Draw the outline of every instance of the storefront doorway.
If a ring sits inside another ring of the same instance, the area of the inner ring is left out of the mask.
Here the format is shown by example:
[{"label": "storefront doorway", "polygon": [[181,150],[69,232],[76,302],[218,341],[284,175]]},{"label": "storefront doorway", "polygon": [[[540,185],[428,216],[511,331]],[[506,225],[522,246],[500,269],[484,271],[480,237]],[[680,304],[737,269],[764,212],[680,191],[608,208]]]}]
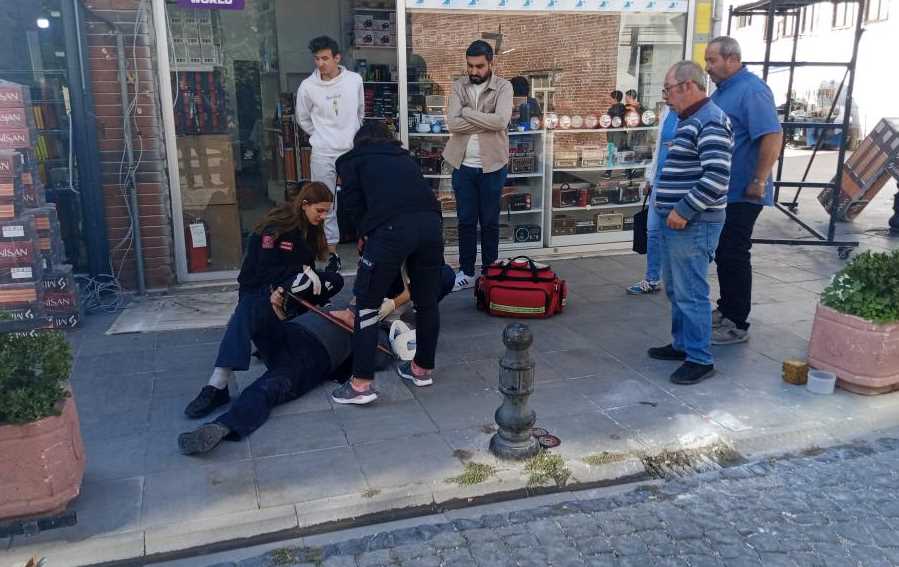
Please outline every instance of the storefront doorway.
[{"label": "storefront doorway", "polygon": [[[532,2],[476,3],[462,7],[462,2],[373,0],[235,0],[228,9],[210,9],[204,2],[190,8],[191,0],[165,0],[178,182],[173,191],[176,238],[184,238],[176,259],[180,281],[232,277],[239,267],[246,238],[264,213],[310,177],[308,139],[294,122],[293,107],[297,86],[314,71],[307,45],[314,36],[327,35],[339,40],[345,67],[364,75],[367,120],[386,121],[414,154],[444,207],[447,259],[454,260],[455,212],[449,173],[439,154],[449,135],[441,118],[453,80],[464,74],[464,49],[474,39],[486,39],[497,51],[497,73],[506,78],[524,77],[541,110],[536,124],[510,125],[510,177],[504,192],[509,202],[501,229],[501,250],[556,251],[587,246],[624,245],[631,240],[632,218],[643,198],[639,188],[655,137],[664,74],[670,64],[682,58],[686,52],[687,2],[671,1],[662,12],[657,3],[626,3],[631,13],[593,8],[582,2],[552,2],[557,9],[535,9]],[[638,118],[626,124],[605,125],[603,118],[615,104],[612,91],[636,91]],[[342,230],[343,241],[339,247],[345,271],[355,267],[355,242],[349,230]]]}]

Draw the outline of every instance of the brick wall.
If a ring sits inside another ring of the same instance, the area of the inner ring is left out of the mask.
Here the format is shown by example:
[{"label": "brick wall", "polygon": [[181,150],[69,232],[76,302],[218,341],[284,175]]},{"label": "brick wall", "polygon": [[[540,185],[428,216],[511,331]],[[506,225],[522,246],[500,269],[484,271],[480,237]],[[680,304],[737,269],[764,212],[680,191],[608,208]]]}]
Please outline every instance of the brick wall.
[{"label": "brick wall", "polygon": [[[472,41],[480,39],[483,32],[503,32],[501,51],[509,51],[496,57],[496,74],[507,79],[518,75],[551,74],[555,88],[554,109],[557,113],[584,116],[591,113],[599,115],[607,111],[611,103],[609,93],[616,88],[619,27],[619,16],[602,14],[502,15],[428,13],[412,15],[412,53],[427,65],[428,77],[442,86],[442,94],[449,95],[451,81],[465,71],[464,52]],[[596,135],[589,138],[558,137],[556,150],[579,144],[605,144],[605,135]],[[488,40],[494,47],[496,40]]]},{"label": "brick wall", "polygon": [[[132,134],[135,158],[140,160],[137,176],[139,215],[141,225],[146,283],[148,288],[166,287],[175,283],[171,212],[165,162],[163,128],[159,110],[158,83],[153,61],[155,53],[149,1],[131,0],[86,0],[85,5],[95,13],[113,22],[124,35],[125,51],[129,76],[129,96],[136,97],[137,104],[132,125]],[[123,112],[117,70],[116,39],[107,25],[89,17],[86,23],[92,85],[95,102],[107,226],[113,266],[117,272],[122,265],[120,278],[124,286],[132,289],[136,287],[136,270],[133,247],[117,246],[128,233],[130,222],[121,183],[120,169],[124,147]],[[135,29],[139,7],[144,11]]]},{"label": "brick wall", "polygon": [[603,112],[608,108],[609,92],[615,88],[617,68],[619,17],[615,15],[593,14],[514,15],[430,14],[412,15],[412,51],[426,62],[428,75],[447,89],[452,79],[465,71],[464,51],[473,40],[480,39],[482,32],[503,32],[502,51],[512,50],[497,57],[497,74],[505,78],[546,71],[555,73],[556,112],[582,114]]}]

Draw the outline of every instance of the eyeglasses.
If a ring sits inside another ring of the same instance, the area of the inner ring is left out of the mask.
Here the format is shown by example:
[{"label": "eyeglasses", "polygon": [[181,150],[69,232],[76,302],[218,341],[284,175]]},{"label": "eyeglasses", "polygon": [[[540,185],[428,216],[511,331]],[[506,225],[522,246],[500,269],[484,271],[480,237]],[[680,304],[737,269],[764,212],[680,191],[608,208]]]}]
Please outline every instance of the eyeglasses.
[{"label": "eyeglasses", "polygon": [[663,96],[668,96],[671,90],[675,88],[688,82],[690,81],[682,81],[672,85],[666,86],[662,88],[662,92]]}]

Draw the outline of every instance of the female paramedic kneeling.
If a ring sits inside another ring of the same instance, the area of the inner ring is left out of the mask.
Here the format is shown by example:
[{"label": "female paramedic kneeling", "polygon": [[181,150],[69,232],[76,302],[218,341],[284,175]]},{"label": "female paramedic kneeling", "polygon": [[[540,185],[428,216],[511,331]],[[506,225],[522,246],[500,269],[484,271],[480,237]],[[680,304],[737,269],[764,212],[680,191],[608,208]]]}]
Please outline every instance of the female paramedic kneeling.
[{"label": "female paramedic kneeling", "polygon": [[400,376],[418,386],[430,385],[439,329],[438,301],[441,289],[441,271],[444,264],[441,213],[437,200],[415,161],[384,125],[378,122],[367,122],[354,137],[354,149],[338,158],[336,165],[343,193],[342,205],[364,242],[353,290],[357,303],[353,340],[353,378],[331,394],[335,403],[364,405],[377,400],[377,394],[373,387],[374,367],[373,361],[377,343],[378,322],[387,314],[382,304],[404,261],[409,275],[411,296],[415,309],[417,347],[414,359],[397,367]]},{"label": "female paramedic kneeling", "polygon": [[271,210],[258,224],[248,239],[246,253],[238,278],[239,288],[238,303],[228,323],[209,382],[186,408],[184,413],[191,418],[203,417],[230,401],[228,385],[233,379],[233,371],[246,371],[249,367],[254,320],[258,318],[260,309],[269,310],[269,297],[273,288],[301,273],[309,288],[309,300],[322,306],[343,288],[343,280],[338,273],[316,273],[315,259],[324,260],[327,256],[327,246],[322,225],[332,207],[333,196],[325,184],[314,182],[305,185],[293,199]]}]

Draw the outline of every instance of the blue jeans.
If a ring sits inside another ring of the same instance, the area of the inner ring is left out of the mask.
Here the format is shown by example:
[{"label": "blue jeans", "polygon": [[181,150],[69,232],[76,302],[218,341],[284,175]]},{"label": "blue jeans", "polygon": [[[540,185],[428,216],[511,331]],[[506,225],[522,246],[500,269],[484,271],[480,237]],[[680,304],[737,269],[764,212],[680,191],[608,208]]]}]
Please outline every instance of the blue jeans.
[{"label": "blue jeans", "polygon": [[656,212],[660,226],[660,248],[666,292],[672,308],[672,344],[675,349],[686,352],[688,361],[706,365],[714,363],[710,347],[712,330],[710,290],[707,278],[709,265],[714,257],[723,223],[691,222],[683,230],[673,230],[666,225],[666,217]]},{"label": "blue jeans", "polygon": [[660,217],[655,211],[655,193],[653,190],[648,201],[647,230],[647,245],[646,260],[647,264],[645,278],[648,281],[654,282],[661,280],[661,257],[659,248],[660,246]]},{"label": "blue jeans", "polygon": [[477,251],[477,229],[480,224],[481,240],[481,257],[483,267],[498,259],[499,223],[501,208],[501,192],[507,176],[507,167],[491,173],[484,173],[481,169],[468,167],[463,165],[452,173],[452,184],[455,195],[458,221],[459,259],[461,270],[470,276],[474,274]]}]

